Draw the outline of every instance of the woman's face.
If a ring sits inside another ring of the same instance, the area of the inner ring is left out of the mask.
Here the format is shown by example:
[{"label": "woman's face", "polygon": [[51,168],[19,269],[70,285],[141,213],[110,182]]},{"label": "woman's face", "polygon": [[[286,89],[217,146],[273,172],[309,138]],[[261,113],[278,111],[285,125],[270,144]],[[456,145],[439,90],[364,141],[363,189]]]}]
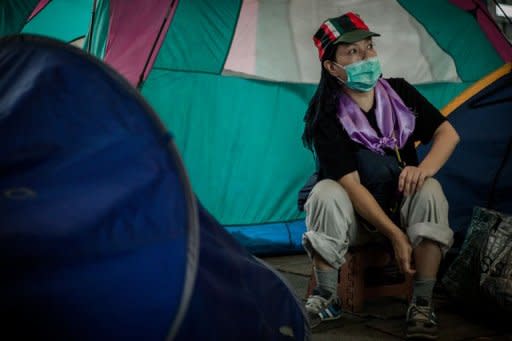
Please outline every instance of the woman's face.
[{"label": "woman's face", "polygon": [[323,65],[332,76],[346,81],[347,77],[345,70],[339,65],[344,66],[377,56],[377,52],[374,48],[373,42],[371,38],[367,38],[367,39],[348,44],[338,44],[334,58],[336,63],[330,60],[325,60]]},{"label": "woman's face", "polygon": [[372,39],[368,38],[354,43],[346,44],[339,44],[336,51],[335,57],[335,61],[343,66],[345,66],[369,58],[374,57],[378,54],[374,48]]}]

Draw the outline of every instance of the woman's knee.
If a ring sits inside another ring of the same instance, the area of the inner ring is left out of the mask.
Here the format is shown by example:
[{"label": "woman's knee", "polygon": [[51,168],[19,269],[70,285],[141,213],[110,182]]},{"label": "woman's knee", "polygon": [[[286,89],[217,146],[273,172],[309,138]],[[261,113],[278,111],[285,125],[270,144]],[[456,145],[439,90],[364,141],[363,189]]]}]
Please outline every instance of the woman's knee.
[{"label": "woman's knee", "polygon": [[328,236],[344,241],[347,237],[347,231],[355,226],[355,216],[353,207],[344,189],[336,182],[332,180],[323,180],[315,185],[311,192],[309,197],[305,204],[306,218],[306,224],[309,230],[323,233]]},{"label": "woman's knee", "polygon": [[446,198],[441,185],[437,179],[431,178],[427,178],[424,183],[420,190],[416,193],[418,200],[427,202],[431,201],[438,202],[447,202]]},{"label": "woman's knee", "polygon": [[344,205],[347,203],[351,204],[348,196],[343,188],[340,184],[333,180],[328,179],[324,179],[317,183],[313,188],[308,198],[307,203],[317,205],[325,206],[328,205]]}]

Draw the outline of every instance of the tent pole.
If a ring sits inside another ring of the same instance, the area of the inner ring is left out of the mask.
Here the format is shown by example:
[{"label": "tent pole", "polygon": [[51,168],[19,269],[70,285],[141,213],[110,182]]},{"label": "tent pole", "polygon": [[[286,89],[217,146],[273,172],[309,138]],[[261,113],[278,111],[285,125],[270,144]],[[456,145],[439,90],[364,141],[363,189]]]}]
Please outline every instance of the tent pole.
[{"label": "tent pole", "polygon": [[[52,1],[50,0],[47,3],[42,6],[36,14],[32,13],[28,19],[27,20],[25,24],[26,25],[35,17]],[[38,7],[41,2],[40,0],[36,6],[36,8]],[[35,8],[34,9],[35,11]]]},{"label": "tent pole", "polygon": [[96,10],[97,0],[94,0],[93,2],[93,6],[92,11],[90,28],[89,33],[89,38],[86,51],[89,53],[90,53],[93,36],[94,25],[95,19]]},{"label": "tent pole", "polygon": [[153,55],[163,30],[169,17],[172,8],[177,0],[171,0],[165,16],[159,29],[159,31],[155,40],[152,46],[149,54],[142,71],[139,77],[139,80],[137,84],[137,88],[141,87],[144,80],[144,75],[146,71],[150,61]]},{"label": "tent pole", "polygon": [[[506,42],[507,42],[509,46],[512,46],[512,43],[508,40],[503,31],[492,17],[487,9],[487,8],[481,6],[479,1],[476,5],[489,20],[498,30],[501,34]],[[510,18],[503,12],[503,10],[496,0],[493,0],[496,5],[504,14],[508,21],[512,24],[512,22]]]},{"label": "tent pole", "polygon": [[493,0],[497,8],[499,8],[503,15],[508,21],[511,25],[512,24],[512,20],[507,16],[505,12],[501,6],[497,1],[498,0]]}]

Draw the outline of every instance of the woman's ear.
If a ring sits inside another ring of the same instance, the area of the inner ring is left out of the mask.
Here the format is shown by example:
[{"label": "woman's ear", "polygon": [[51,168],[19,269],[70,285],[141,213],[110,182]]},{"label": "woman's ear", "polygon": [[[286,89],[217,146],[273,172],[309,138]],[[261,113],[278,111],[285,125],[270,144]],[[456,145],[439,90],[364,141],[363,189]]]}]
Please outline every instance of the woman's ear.
[{"label": "woman's ear", "polygon": [[333,61],[329,60],[324,60],[323,63],[323,67],[333,76],[337,78],[340,78],[344,79],[345,78],[345,74],[343,70],[340,66],[335,64]]},{"label": "woman's ear", "polygon": [[335,67],[331,60],[324,60],[323,62],[323,66],[330,74],[334,76],[333,72],[335,72],[334,67]]}]

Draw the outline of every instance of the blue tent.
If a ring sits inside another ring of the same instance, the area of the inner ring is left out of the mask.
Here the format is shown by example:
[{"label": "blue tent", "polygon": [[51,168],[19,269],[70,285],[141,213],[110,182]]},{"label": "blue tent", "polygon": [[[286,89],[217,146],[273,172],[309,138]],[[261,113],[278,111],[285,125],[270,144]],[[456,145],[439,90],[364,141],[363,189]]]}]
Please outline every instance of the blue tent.
[{"label": "blue tent", "polygon": [[78,49],[50,39],[25,35],[5,37],[0,40],[0,192],[0,312],[3,317],[0,335],[14,335],[21,339],[33,335],[40,339],[117,339],[156,340],[167,339],[202,340],[215,339],[274,340],[309,339],[309,328],[302,306],[285,281],[269,267],[242,248],[197,202],[172,139],[141,95],[109,67]]},{"label": "blue tent", "polygon": [[455,246],[458,250],[470,225],[473,208],[477,206],[489,208],[512,215],[512,71],[512,64],[508,63],[482,79],[453,100],[445,110],[449,120],[461,136],[461,141],[451,157],[437,176],[444,187],[450,207],[450,224],[455,233],[456,241]]}]

